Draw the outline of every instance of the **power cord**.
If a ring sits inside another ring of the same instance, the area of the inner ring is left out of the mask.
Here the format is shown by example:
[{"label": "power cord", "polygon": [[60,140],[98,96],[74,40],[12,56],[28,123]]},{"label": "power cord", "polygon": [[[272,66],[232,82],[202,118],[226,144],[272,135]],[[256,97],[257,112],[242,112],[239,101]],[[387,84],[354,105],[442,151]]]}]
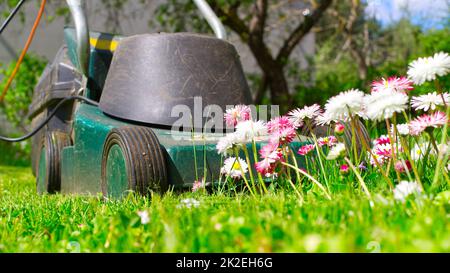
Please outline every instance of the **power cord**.
[{"label": "power cord", "polygon": [[2,136],[0,136],[0,140],[8,142],[19,142],[27,139],[33,136],[41,129],[53,118],[56,113],[58,109],[66,103],[73,100],[78,100],[86,102],[86,103],[92,105],[97,106],[100,104],[97,102],[82,96],[76,95],[72,96],[66,97],[59,102],[55,107],[51,114],[47,116],[48,117],[35,128],[32,131],[21,137],[15,138],[10,138]]}]

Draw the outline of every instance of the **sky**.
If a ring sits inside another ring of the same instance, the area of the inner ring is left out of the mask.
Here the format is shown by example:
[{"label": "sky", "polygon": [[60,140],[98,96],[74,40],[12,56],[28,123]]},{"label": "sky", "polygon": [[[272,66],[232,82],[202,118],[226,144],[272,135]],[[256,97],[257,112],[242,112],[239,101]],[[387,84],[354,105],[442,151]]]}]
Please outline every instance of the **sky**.
[{"label": "sky", "polygon": [[393,22],[397,21],[408,14],[414,24],[418,25],[425,29],[436,28],[442,28],[443,24],[448,21],[450,14],[449,6],[450,4],[450,0],[366,0],[367,3],[366,14],[370,16],[374,16],[384,25],[388,25]]}]

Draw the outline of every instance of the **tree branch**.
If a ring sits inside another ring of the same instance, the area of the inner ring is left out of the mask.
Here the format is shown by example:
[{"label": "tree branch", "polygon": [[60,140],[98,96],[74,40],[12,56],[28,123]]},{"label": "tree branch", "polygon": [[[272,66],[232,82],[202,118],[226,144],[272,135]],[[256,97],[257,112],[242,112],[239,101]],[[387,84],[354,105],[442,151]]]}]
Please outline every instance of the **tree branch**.
[{"label": "tree branch", "polygon": [[263,40],[265,25],[267,15],[268,1],[266,0],[256,0],[254,6],[253,14],[254,14],[250,22],[249,28],[251,36],[252,35],[254,35],[258,37],[258,39]]},{"label": "tree branch", "polygon": [[239,17],[237,13],[237,8],[233,8],[233,7],[227,11],[224,10],[216,1],[212,1],[210,4],[212,8],[218,16],[222,19],[223,23],[229,27],[240,36],[241,40],[242,40],[247,43],[250,32],[250,31],[244,22]]},{"label": "tree branch", "polygon": [[304,20],[300,23],[285,41],[278,54],[276,58],[277,62],[281,62],[289,58],[290,55],[296,46],[302,39],[320,19],[325,11],[331,4],[333,0],[321,0],[318,6],[310,16],[305,16]]}]

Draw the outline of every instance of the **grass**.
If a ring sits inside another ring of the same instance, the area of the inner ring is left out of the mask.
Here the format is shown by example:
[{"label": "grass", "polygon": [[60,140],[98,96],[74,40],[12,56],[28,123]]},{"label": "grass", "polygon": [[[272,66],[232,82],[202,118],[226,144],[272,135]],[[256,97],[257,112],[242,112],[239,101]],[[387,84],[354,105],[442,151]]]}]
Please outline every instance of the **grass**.
[{"label": "grass", "polygon": [[[363,194],[345,191],[334,195],[331,201],[312,193],[306,196],[306,202],[301,206],[294,192],[284,191],[273,193],[253,199],[250,195],[227,196],[215,194],[209,195],[199,193],[167,194],[162,197],[154,196],[152,200],[132,195],[122,201],[104,201],[97,197],[81,197],[57,195],[38,196],[35,192],[34,180],[29,168],[0,166],[0,252],[235,252],[450,252],[450,200],[448,192],[441,193],[438,197],[409,200],[405,203],[395,202],[390,194],[375,194],[372,205]],[[199,207],[186,208],[180,200],[193,197],[200,202]],[[137,211],[148,211],[150,219],[148,224],[143,225]]]}]

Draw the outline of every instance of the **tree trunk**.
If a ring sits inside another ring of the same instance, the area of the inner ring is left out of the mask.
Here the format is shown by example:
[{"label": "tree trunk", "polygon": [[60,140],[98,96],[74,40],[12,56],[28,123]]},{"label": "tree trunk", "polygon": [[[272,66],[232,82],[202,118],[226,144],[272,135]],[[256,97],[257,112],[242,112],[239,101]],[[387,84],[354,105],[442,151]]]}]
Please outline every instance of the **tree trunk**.
[{"label": "tree trunk", "polygon": [[272,67],[271,71],[265,72],[268,79],[268,85],[270,90],[271,100],[274,105],[279,105],[282,112],[283,113],[288,110],[291,106],[291,97],[289,93],[288,84],[285,76],[283,70],[283,66],[277,64]]},{"label": "tree trunk", "polygon": [[[254,36],[250,36],[249,43],[248,43],[251,50],[263,72],[263,81],[261,88],[266,88],[266,86],[270,89],[271,99],[272,104],[280,106],[280,110],[286,110],[289,108],[291,101],[289,92],[288,85],[283,69],[284,66],[275,60],[274,59],[266,46],[260,37]],[[259,90],[259,92],[263,93],[265,91]]]},{"label": "tree trunk", "polygon": [[351,41],[350,50],[350,52],[353,57],[356,61],[357,62],[359,78],[365,83],[367,79],[368,67],[366,63],[366,59],[363,53],[359,51],[358,47],[353,43],[355,42]]}]

